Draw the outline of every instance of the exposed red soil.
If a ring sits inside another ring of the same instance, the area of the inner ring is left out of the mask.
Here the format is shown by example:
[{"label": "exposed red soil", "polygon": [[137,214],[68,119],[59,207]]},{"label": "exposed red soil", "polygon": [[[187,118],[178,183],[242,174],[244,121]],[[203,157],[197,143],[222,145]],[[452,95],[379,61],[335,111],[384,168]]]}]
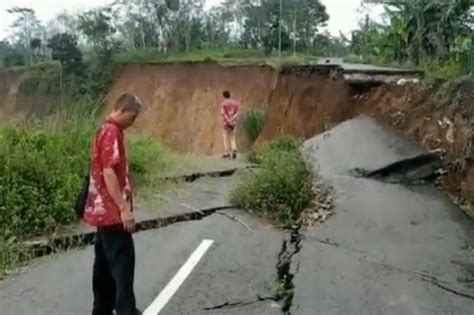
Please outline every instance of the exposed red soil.
[{"label": "exposed red soil", "polygon": [[219,111],[222,90],[229,89],[235,99],[242,103],[243,108],[256,107],[264,110],[268,118],[260,139],[270,139],[281,133],[288,133],[300,136],[309,137],[325,130],[329,123],[342,121],[351,116],[350,96],[349,89],[343,79],[329,80],[327,74],[308,69],[281,72],[268,67],[252,66],[224,67],[214,63],[200,63],[198,64],[176,64],[154,65],[133,64],[125,66],[113,85],[108,98],[108,108],[125,91],[136,93],[147,105],[148,109],[138,122],[138,128],[162,138],[173,147],[182,152],[190,152],[200,154],[211,154],[223,151]]},{"label": "exposed red soil", "polygon": [[14,109],[15,109],[18,87],[19,83],[19,79],[21,75],[21,72],[15,71],[1,71],[0,74],[0,119],[13,115]]},{"label": "exposed red soil", "polygon": [[[146,113],[139,118],[137,128],[162,139],[181,153],[212,154],[222,151],[221,130],[219,112],[222,91],[228,88],[244,108],[255,107],[264,110],[267,116],[267,121],[259,141],[264,141],[288,133],[307,138],[319,133],[340,122],[362,114],[374,116],[380,121],[391,125],[407,134],[428,149],[440,151],[447,171],[443,184],[446,190],[466,204],[474,204],[474,191],[473,138],[474,96],[472,83],[461,84],[452,91],[443,93],[437,88],[423,88],[422,84],[402,86],[384,85],[363,93],[351,89],[342,78],[330,79],[327,73],[310,68],[301,68],[282,71],[260,66],[247,66],[225,67],[212,62],[206,63],[154,64],[130,64],[125,66],[113,84],[107,99],[107,108],[111,107],[116,98],[124,91],[134,92],[142,98],[148,107]],[[17,92],[20,72],[2,72],[0,76],[0,118],[12,116],[24,112],[25,107],[17,103],[30,97]]]},{"label": "exposed red soil", "polygon": [[21,77],[23,73],[23,70],[7,70],[5,71],[0,71],[0,119],[12,119],[21,120],[36,117],[43,117],[49,114],[54,105],[59,104],[59,95],[45,94],[39,92],[31,93],[26,93],[21,90]]}]

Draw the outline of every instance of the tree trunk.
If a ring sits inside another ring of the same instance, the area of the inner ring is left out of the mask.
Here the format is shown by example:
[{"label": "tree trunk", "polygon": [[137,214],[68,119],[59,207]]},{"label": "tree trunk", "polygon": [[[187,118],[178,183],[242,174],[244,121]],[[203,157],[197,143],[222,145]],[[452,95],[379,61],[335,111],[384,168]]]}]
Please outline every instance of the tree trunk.
[{"label": "tree trunk", "polygon": [[186,49],[186,53],[189,53],[190,49],[191,33],[191,21],[188,20],[187,30],[185,40]]},{"label": "tree trunk", "polygon": [[297,14],[296,7],[294,12],[293,27],[293,56],[297,55],[296,54],[296,30],[297,18]]},{"label": "tree trunk", "polygon": [[281,57],[282,38],[282,9],[283,11],[282,5],[282,1],[284,0],[280,0],[279,3],[279,32],[279,38],[278,49],[279,57]]}]

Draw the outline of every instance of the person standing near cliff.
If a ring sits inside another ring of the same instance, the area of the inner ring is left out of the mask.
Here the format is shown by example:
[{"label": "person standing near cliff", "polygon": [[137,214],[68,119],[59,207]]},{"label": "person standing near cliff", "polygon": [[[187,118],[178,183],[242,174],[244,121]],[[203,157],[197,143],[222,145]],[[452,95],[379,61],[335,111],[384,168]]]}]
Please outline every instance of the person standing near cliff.
[{"label": "person standing near cliff", "polygon": [[223,127],[223,134],[224,148],[225,152],[222,158],[228,158],[237,159],[236,129],[236,125],[239,113],[240,104],[236,101],[231,98],[231,93],[227,90],[223,92],[224,99],[221,104],[221,115]]},{"label": "person standing near cliff", "polygon": [[97,227],[95,246],[95,257],[93,269],[93,291],[94,299],[92,315],[112,315],[114,310],[116,315],[131,315],[142,314],[136,308],[134,288],[135,251],[132,234],[135,230],[135,220],[133,212],[132,191],[129,180],[128,167],[124,141],[124,131],[133,124],[144,106],[138,97],[129,93],[124,93],[118,99],[111,114],[104,121],[93,139],[90,166],[90,176],[89,189],[85,205],[83,220],[86,224]]}]

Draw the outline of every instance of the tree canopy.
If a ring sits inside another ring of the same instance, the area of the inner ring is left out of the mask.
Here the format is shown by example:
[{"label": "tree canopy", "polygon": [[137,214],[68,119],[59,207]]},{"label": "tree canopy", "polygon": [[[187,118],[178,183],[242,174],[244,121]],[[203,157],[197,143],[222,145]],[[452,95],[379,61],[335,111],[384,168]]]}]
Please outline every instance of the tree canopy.
[{"label": "tree canopy", "polygon": [[25,65],[50,59],[59,60],[68,67],[84,56],[96,55],[102,64],[111,62],[116,52],[153,52],[165,55],[202,49],[249,49],[267,54],[272,54],[283,51],[315,55],[356,57],[358,61],[381,63],[410,63],[414,65],[435,64],[455,64],[460,69],[471,69],[473,12],[471,0],[453,0],[449,1],[433,0],[372,0],[370,5],[384,6],[384,22],[376,22],[367,14],[360,19],[359,27],[350,34],[331,35],[324,29],[330,18],[321,0],[223,0],[221,4],[208,9],[203,0],[117,0],[110,5],[100,6],[78,14],[73,14],[63,11],[50,21],[42,25],[31,8],[14,7],[7,10],[14,18],[11,28],[11,37],[0,46],[0,56],[3,65]]}]

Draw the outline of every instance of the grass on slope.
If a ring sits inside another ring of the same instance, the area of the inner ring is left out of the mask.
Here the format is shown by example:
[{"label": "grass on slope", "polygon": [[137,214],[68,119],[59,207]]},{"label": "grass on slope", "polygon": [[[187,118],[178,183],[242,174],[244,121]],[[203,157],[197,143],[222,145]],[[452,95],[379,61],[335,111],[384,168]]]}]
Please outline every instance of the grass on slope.
[{"label": "grass on slope", "polygon": [[260,52],[255,50],[230,49],[210,50],[197,50],[186,53],[181,53],[165,54],[155,49],[148,49],[144,50],[129,51],[120,53],[115,57],[115,61],[119,63],[166,63],[189,62],[200,62],[213,61],[225,66],[252,65],[266,65],[275,68],[280,68],[289,66],[306,65],[316,61],[317,57],[309,55],[299,54],[294,54],[287,52],[283,52],[281,57],[276,54],[266,56]]}]

